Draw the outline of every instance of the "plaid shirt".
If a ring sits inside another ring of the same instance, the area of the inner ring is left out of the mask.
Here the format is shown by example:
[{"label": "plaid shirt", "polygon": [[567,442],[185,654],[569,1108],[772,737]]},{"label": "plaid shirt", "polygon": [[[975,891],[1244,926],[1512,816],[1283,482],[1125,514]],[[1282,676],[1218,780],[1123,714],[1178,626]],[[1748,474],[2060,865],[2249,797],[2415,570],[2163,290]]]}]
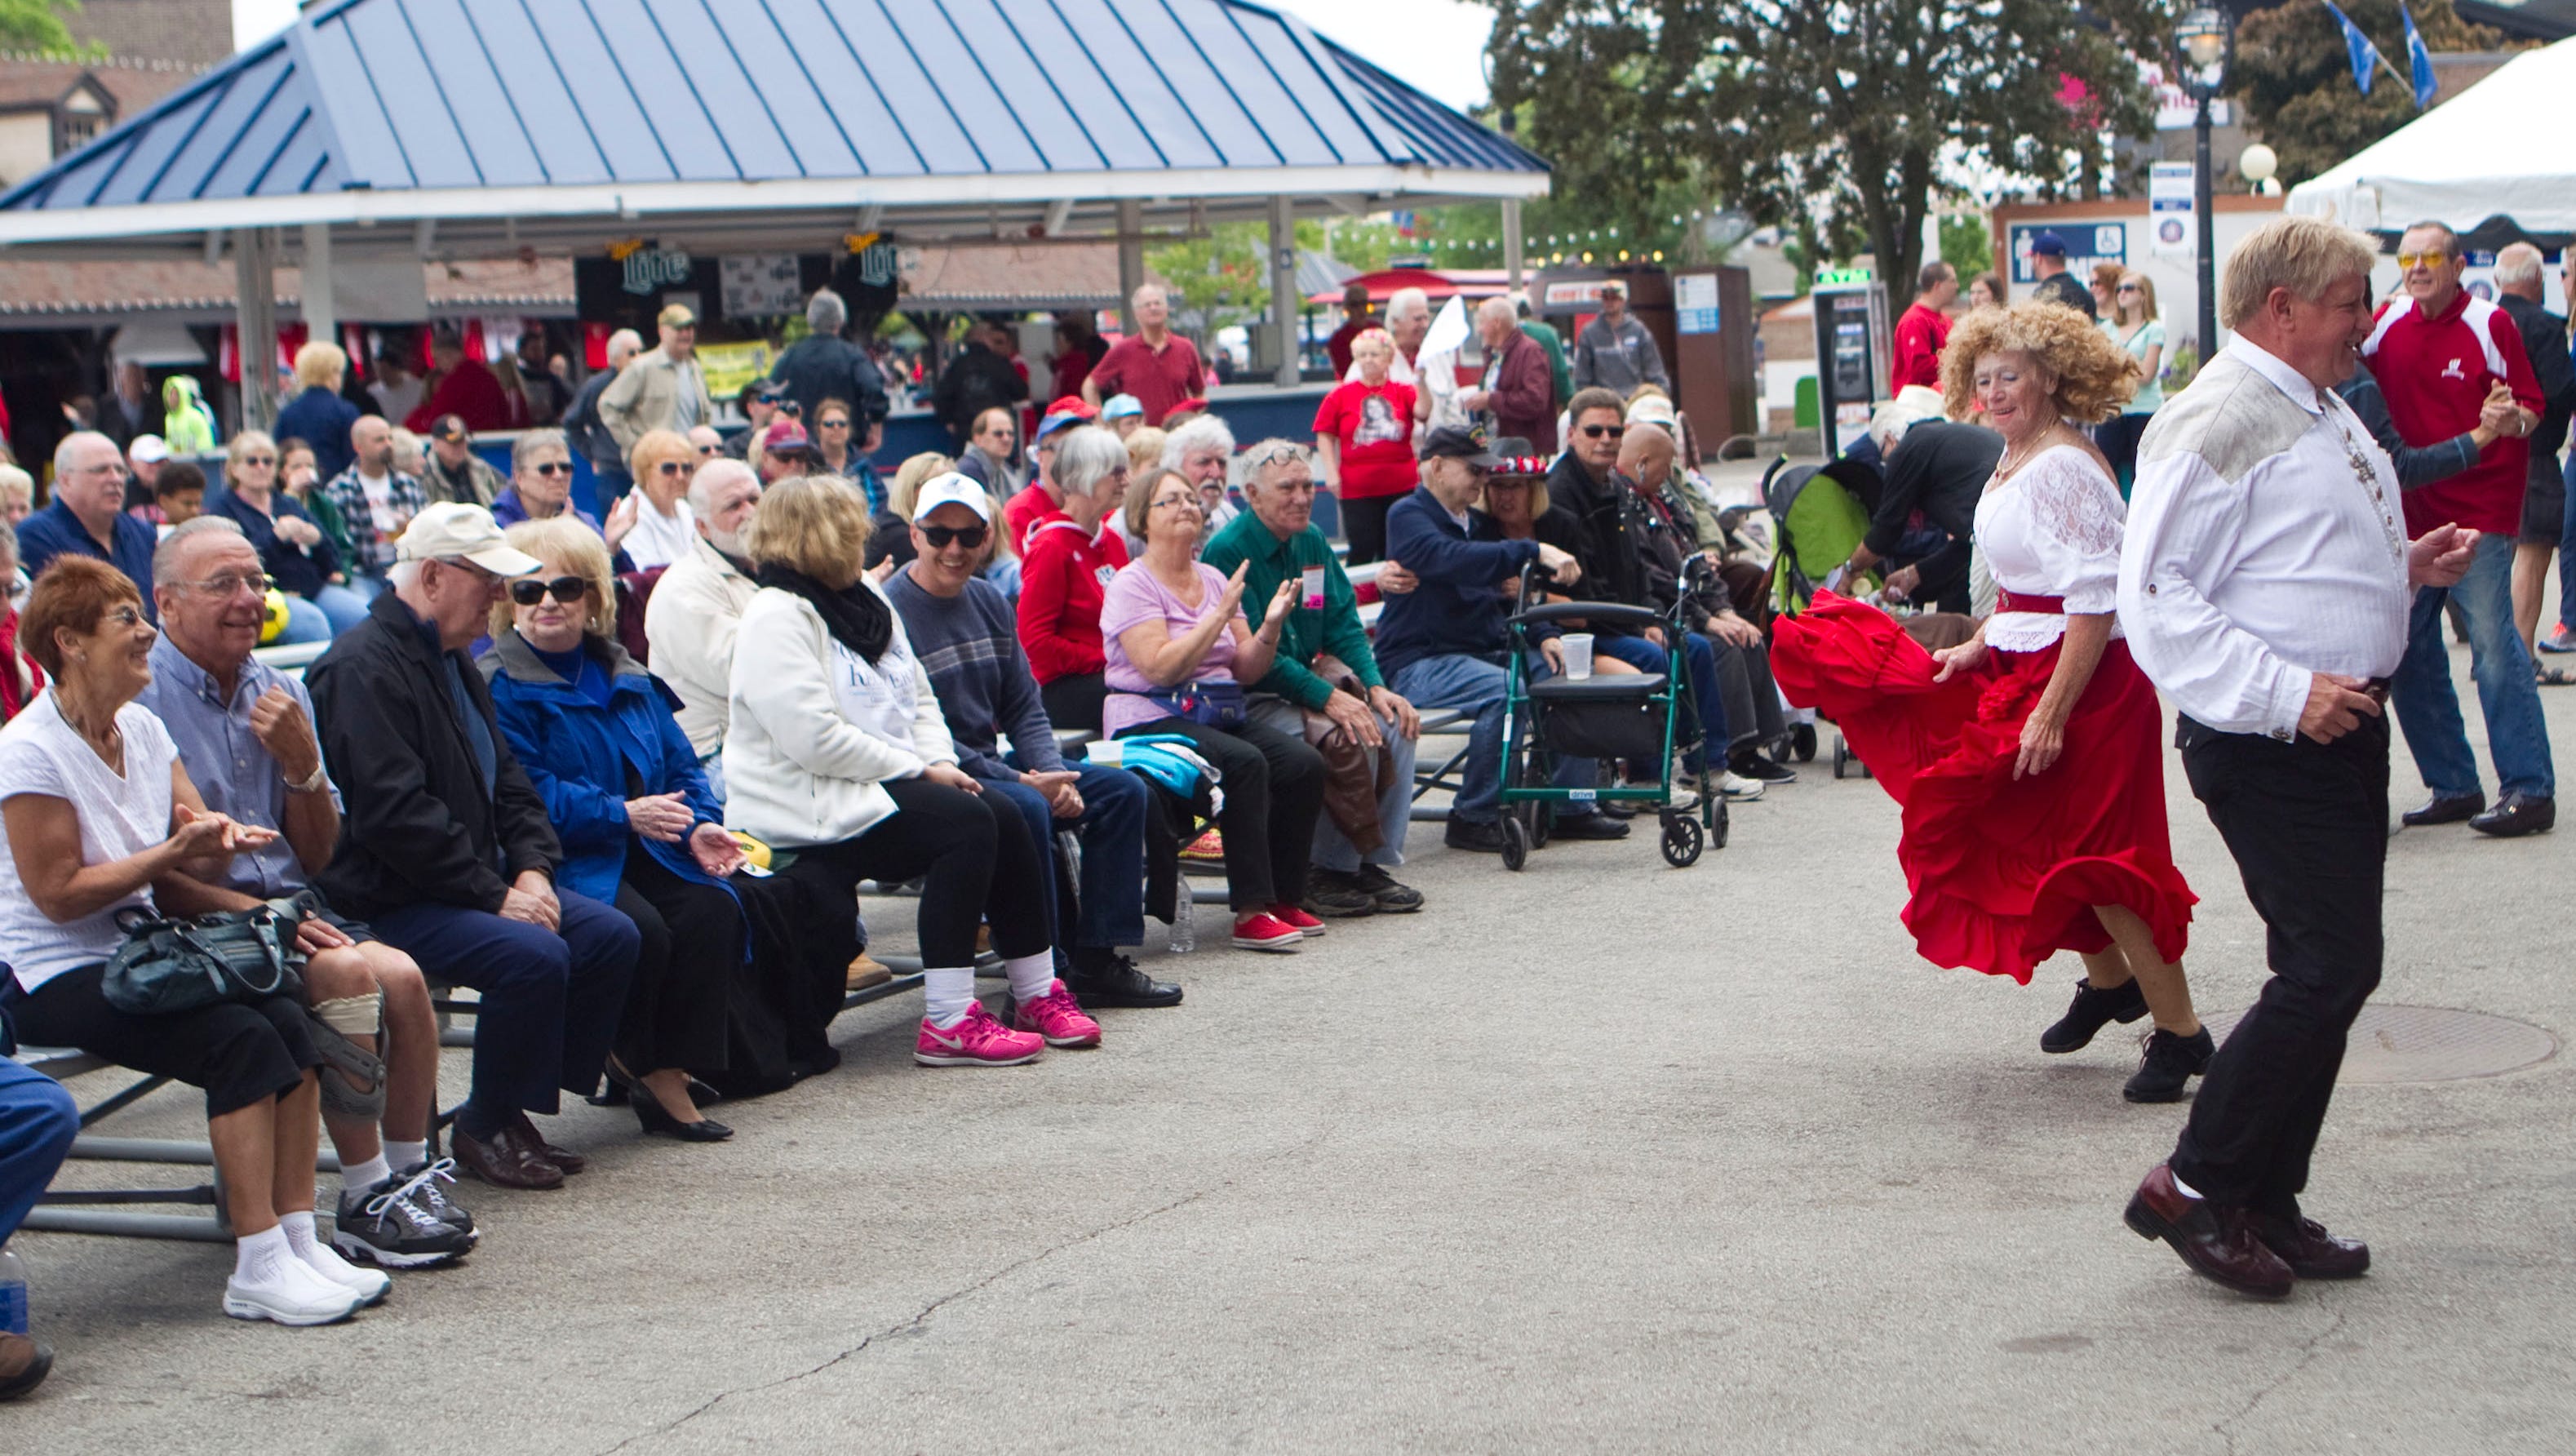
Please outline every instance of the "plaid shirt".
[{"label": "plaid shirt", "polygon": [[[349,564],[371,575],[383,576],[395,560],[399,527],[392,536],[380,533],[355,464],[324,486],[327,495],[342,517],[356,559]],[[402,528],[430,502],[418,478],[395,471],[390,478],[391,507]]]}]

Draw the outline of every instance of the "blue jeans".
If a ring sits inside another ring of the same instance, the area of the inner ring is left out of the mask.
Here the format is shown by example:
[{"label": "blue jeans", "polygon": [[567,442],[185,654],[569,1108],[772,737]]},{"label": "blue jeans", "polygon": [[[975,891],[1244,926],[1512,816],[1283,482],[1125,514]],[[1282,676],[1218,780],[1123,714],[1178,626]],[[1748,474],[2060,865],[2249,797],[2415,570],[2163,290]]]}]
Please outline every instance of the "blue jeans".
[{"label": "blue jeans", "polygon": [[558,1089],[586,1095],[596,1088],[622,1015],[642,938],[631,919],[609,905],[559,888],[560,933],[490,913],[432,901],[409,904],[368,917],[379,938],[410,955],[432,980],[469,986],[481,993],[473,1053],[473,1085],[458,1124],[477,1139],[487,1138],[520,1111],[553,1115],[558,1109]]},{"label": "blue jeans", "polygon": [[2563,469],[2563,477],[2569,486],[2569,499],[2564,512],[2558,564],[2562,597],[2560,623],[2568,632],[2576,632],[2576,451],[2572,451]]},{"label": "blue jeans", "polygon": [[0,1246],[15,1232],[67,1154],[79,1130],[79,1113],[71,1095],[48,1076],[0,1059]]},{"label": "blue jeans", "polygon": [[[1713,642],[1701,633],[1688,633],[1685,638],[1686,664],[1690,679],[1691,700],[1696,709],[1700,726],[1700,749],[1686,756],[1690,767],[1703,771],[1710,765],[1710,748],[1716,749],[1715,762],[1722,769],[1731,740],[1721,675]],[[1669,671],[1669,652],[1643,637],[1622,637],[1598,644],[1596,651],[1613,657],[1649,674]],[[1689,742],[1692,736],[1686,724],[1676,735],[1676,743]]]},{"label": "blue jeans", "polygon": [[[1397,672],[1387,685],[1420,709],[1453,708],[1475,714],[1461,785],[1451,806],[1451,819],[1473,824],[1491,824],[1498,820],[1501,785],[1502,727],[1508,690],[1507,668],[1464,653],[1418,659]],[[1558,787],[1582,787],[1593,783],[1593,760],[1560,758],[1551,781]],[[1550,675],[1544,659],[1534,650],[1527,665],[1529,680],[1536,681]],[[1560,805],[1559,817],[1572,817],[1582,812],[1572,805]]]},{"label": "blue jeans", "polygon": [[310,600],[328,619],[333,637],[348,630],[367,619],[372,596],[346,586],[324,584]]},{"label": "blue jeans", "polygon": [[2406,654],[2392,680],[2392,702],[2422,779],[2436,797],[2463,797],[2481,792],[2478,766],[2470,746],[2452,680],[2442,610],[2447,599],[2457,598],[2468,621],[2475,679],[2502,793],[2553,798],[2554,772],[2533,663],[2521,639],[2512,614],[2510,581],[2516,543],[2511,533],[2482,535],[2468,573],[2455,588],[2418,588],[2413,601]]},{"label": "blue jeans", "polygon": [[[1079,774],[1075,786],[1084,801],[1084,811],[1075,821],[1056,820],[1044,795],[1014,780],[979,779],[983,786],[1019,812],[1046,872],[1038,876],[1051,941],[1060,948],[1110,949],[1144,942],[1144,844],[1149,792],[1142,779],[1122,769],[1068,762]],[[1055,830],[1068,825],[1076,830],[1082,848],[1078,925],[1065,926],[1057,897]]]}]

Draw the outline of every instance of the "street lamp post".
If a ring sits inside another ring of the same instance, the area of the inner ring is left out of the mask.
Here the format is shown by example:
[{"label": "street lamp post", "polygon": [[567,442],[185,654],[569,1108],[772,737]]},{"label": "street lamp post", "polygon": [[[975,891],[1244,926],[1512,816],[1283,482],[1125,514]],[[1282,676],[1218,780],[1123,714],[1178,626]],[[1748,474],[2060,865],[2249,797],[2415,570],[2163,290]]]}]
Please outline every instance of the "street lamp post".
[{"label": "street lamp post", "polygon": [[2195,211],[2197,220],[2198,350],[2204,365],[2212,356],[2217,341],[2214,241],[2214,195],[2211,144],[2212,104],[2224,85],[2226,67],[2232,48],[2232,32],[2225,12],[2205,6],[2188,12],[2176,25],[2174,41],[2181,83],[2196,103],[2195,132]]}]

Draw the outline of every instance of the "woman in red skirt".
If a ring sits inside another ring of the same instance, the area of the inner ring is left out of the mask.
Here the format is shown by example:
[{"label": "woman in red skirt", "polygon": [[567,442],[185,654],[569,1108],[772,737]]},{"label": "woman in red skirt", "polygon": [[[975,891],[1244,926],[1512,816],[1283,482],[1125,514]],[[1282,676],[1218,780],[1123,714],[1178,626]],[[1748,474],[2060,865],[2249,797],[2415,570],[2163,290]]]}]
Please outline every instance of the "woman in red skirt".
[{"label": "woman in red skirt", "polygon": [[2104,459],[2072,421],[2107,418],[2135,389],[2127,355],[2075,313],[2051,302],[1970,314],[1946,346],[1943,373],[1949,413],[1963,418],[1973,405],[2004,438],[2006,448],[1976,512],[1975,533],[1999,590],[1995,611],[1966,644],[1929,654],[1883,611],[1830,593],[1776,628],[1775,675],[1792,701],[1827,715],[1904,811],[1900,858],[1911,894],[1903,918],[1926,959],[2028,982],[2036,964],[2063,949],[2080,953],[2086,970],[2067,1015],[2041,1036],[2044,1052],[2074,1052],[2109,1022],[2155,1018],[2139,1070],[2123,1090],[2129,1101],[2176,1101],[2215,1049],[2194,1013],[2181,964],[2194,897],[2170,857],[2159,702],[2120,638],[2115,602],[2125,508]]}]

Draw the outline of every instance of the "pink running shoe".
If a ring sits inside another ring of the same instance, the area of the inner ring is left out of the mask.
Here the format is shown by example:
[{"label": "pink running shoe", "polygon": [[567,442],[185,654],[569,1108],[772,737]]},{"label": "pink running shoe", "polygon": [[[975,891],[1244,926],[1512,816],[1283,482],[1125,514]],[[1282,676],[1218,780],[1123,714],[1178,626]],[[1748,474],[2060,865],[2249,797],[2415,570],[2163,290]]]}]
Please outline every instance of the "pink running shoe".
[{"label": "pink running shoe", "polygon": [[1281,903],[1268,907],[1267,914],[1307,937],[1319,937],[1325,933],[1325,922],[1294,905]]},{"label": "pink running shoe", "polygon": [[1062,1048],[1093,1048],[1101,1043],[1101,1028],[1095,1020],[1082,1011],[1076,999],[1059,978],[1052,982],[1047,995],[1019,1004],[1013,1030],[1040,1035],[1048,1046]]},{"label": "pink running shoe", "polygon": [[920,1025],[914,1056],[917,1063],[927,1066],[1014,1066],[1035,1060],[1044,1052],[1045,1042],[1039,1035],[1005,1029],[978,1001],[955,1026],[942,1030],[925,1018]]},{"label": "pink running shoe", "polygon": [[1294,952],[1304,937],[1300,931],[1269,913],[1257,912],[1237,921],[1233,931],[1232,944],[1238,948],[1276,952]]}]

